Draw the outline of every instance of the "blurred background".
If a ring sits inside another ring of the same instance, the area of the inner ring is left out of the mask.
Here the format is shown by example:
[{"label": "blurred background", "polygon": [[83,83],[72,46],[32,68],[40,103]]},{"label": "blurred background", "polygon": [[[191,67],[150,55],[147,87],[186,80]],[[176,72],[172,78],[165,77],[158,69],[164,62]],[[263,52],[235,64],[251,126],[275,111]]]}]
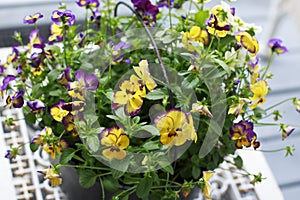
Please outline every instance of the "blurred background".
[{"label": "blurred background", "polygon": [[[236,8],[236,15],[240,16],[246,22],[250,22],[262,27],[262,31],[258,36],[258,40],[261,41],[261,67],[266,66],[268,53],[264,48],[269,38],[274,37],[282,39],[289,52],[286,54],[276,56],[270,69],[274,75],[273,79],[268,82],[272,90],[268,96],[267,101],[264,107],[268,107],[287,97],[295,97],[300,98],[300,80],[299,76],[300,68],[299,62],[300,58],[300,26],[297,20],[297,13],[300,13],[300,7],[293,3],[297,0],[253,0],[249,1],[243,0],[238,0],[229,4]],[[284,141],[281,140],[281,133],[278,127],[256,127],[256,132],[262,145],[260,149],[267,150],[282,148],[288,145],[294,145],[296,149],[293,157],[285,157],[285,152],[269,153],[263,153],[286,200],[298,200],[300,191],[300,174],[298,170],[300,169],[300,127],[288,138]],[[40,11],[45,17],[38,22],[43,37],[47,38],[49,31],[50,16],[53,10],[57,9],[60,0],[0,0],[0,47],[8,47],[16,44],[12,37],[14,31],[19,31],[26,39],[33,28],[33,25],[27,25],[23,24],[23,20],[24,16],[33,14]],[[288,122],[292,125],[296,125],[300,126],[300,113],[296,112],[291,102],[286,102],[277,108],[284,110],[282,122]],[[86,13],[76,5],[74,0],[64,0],[63,2],[67,4],[67,8],[73,11],[76,15],[78,21],[82,20]],[[221,2],[218,0],[213,0],[207,5],[210,7]],[[272,117],[265,119],[265,123],[273,122]],[[254,158],[253,164],[259,165]],[[265,191],[271,193],[273,191]]]}]

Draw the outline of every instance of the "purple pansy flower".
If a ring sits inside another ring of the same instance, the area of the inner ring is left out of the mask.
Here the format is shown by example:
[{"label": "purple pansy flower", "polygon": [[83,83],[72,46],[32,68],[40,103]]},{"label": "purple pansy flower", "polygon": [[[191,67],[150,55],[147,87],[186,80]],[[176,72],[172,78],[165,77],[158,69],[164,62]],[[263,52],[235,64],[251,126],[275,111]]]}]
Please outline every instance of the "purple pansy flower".
[{"label": "purple pansy flower", "polygon": [[13,106],[15,108],[21,108],[23,106],[24,102],[23,95],[24,95],[24,91],[20,91],[13,96],[12,97],[8,96],[6,100],[7,105],[5,106],[10,106],[8,107]]},{"label": "purple pansy flower", "polygon": [[44,49],[45,47],[44,40],[39,34],[39,30],[37,29],[33,30],[30,33],[29,38],[29,42],[31,46],[35,48]]},{"label": "purple pansy flower", "polygon": [[32,101],[28,101],[27,104],[29,108],[30,108],[32,113],[39,113],[42,109],[46,109],[44,108],[46,107],[44,103],[38,99],[36,99]]},{"label": "purple pansy flower", "polygon": [[210,17],[206,23],[207,26],[212,27],[216,30],[221,31],[229,31],[231,27],[229,26],[231,25],[225,24],[220,25],[220,23],[216,16],[217,15],[211,14]]},{"label": "purple pansy flower", "polygon": [[95,8],[99,7],[100,4],[98,0],[80,0],[76,2],[78,6],[82,7],[91,8]]},{"label": "purple pansy flower", "polygon": [[280,124],[280,129],[282,132],[282,140],[284,140],[289,136],[292,134],[295,129],[295,128],[288,125]]},{"label": "purple pansy flower", "polygon": [[12,148],[8,150],[7,151],[5,155],[5,158],[9,159],[12,160],[10,159],[15,159],[16,157],[19,153],[17,148]]},{"label": "purple pansy flower", "polygon": [[282,40],[274,38],[272,39],[270,39],[268,43],[269,47],[270,47],[272,52],[274,52],[278,54],[282,54],[287,52],[288,51],[286,47],[282,45]]},{"label": "purple pansy flower", "polygon": [[7,87],[10,82],[16,79],[17,78],[13,75],[7,75],[3,80],[3,85],[1,86],[1,90],[2,92],[6,90]]},{"label": "purple pansy flower", "polygon": [[67,67],[58,77],[58,82],[63,85],[67,86],[69,83],[70,82],[72,81],[71,72],[71,67]]},{"label": "purple pansy flower", "polygon": [[[158,6],[152,5],[150,1],[151,0],[131,0],[131,1],[136,8],[136,11],[142,16],[147,16],[151,15],[154,22],[156,22],[156,16],[159,12]],[[148,19],[147,22],[148,23],[149,23]]]},{"label": "purple pansy flower", "polygon": [[39,13],[35,13],[33,16],[29,15],[25,16],[23,20],[24,23],[27,24],[32,24],[36,23],[37,20],[43,18],[43,15],[42,14],[38,12]]},{"label": "purple pansy flower", "polygon": [[72,12],[71,10],[60,11],[58,10],[54,10],[51,17],[52,21],[57,24],[60,25],[60,21],[61,22],[65,25],[71,26],[74,25],[75,21],[75,16]]}]

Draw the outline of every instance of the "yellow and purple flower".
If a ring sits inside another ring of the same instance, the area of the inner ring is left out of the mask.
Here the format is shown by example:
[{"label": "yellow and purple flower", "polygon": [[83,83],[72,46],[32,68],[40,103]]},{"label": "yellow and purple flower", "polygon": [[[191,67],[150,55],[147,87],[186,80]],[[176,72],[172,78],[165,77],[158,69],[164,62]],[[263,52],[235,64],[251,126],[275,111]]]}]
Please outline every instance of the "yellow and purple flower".
[{"label": "yellow and purple flower", "polygon": [[257,137],[256,133],[253,130],[254,127],[252,122],[245,120],[241,120],[240,122],[236,123],[232,126],[230,128],[231,139],[235,141],[236,141],[236,147],[240,149],[244,147],[242,146],[249,147],[252,145],[254,149],[256,149],[260,146],[260,142],[256,141]]},{"label": "yellow and purple flower", "polygon": [[69,114],[69,111],[68,111],[64,109],[63,108],[64,104],[65,106],[65,101],[61,100],[60,99],[59,103],[51,107],[50,112],[50,113],[54,120],[61,122],[63,118]]},{"label": "yellow and purple flower", "polygon": [[28,15],[24,17],[23,22],[26,24],[32,24],[36,23],[37,20],[43,18],[43,15],[42,14],[38,12],[31,16],[32,15]]},{"label": "yellow and purple flower", "polygon": [[67,67],[58,77],[58,82],[63,85],[66,86],[72,81],[71,71],[71,67]]},{"label": "yellow and purple flower", "polygon": [[295,128],[288,125],[282,124],[280,124],[280,129],[282,132],[282,140],[284,140],[289,136],[290,136],[295,129]]},{"label": "yellow and purple flower", "polygon": [[190,114],[187,114],[177,109],[172,109],[167,112],[159,116],[155,119],[156,128],[159,130],[160,134],[160,141],[163,145],[170,146],[180,146],[187,142],[188,140],[192,140],[196,141],[197,139],[197,134],[194,128],[193,124],[193,120]]},{"label": "yellow and purple flower", "polygon": [[14,95],[12,97],[8,96],[6,100],[6,106],[9,107],[13,106],[15,108],[21,108],[23,106],[24,102],[23,95],[24,95],[24,91],[20,91],[18,92]]},{"label": "yellow and purple flower", "polygon": [[286,47],[282,45],[282,40],[274,38],[272,39],[270,39],[268,43],[269,47],[270,47],[272,52],[274,52],[278,54],[282,54],[287,52],[288,51]]},{"label": "yellow and purple flower", "polygon": [[3,82],[3,83],[0,89],[1,89],[0,93],[1,91],[1,96],[3,96],[4,92],[8,86],[10,82],[15,80],[16,78],[16,76],[12,75],[9,75],[5,76],[2,82]]},{"label": "yellow and purple flower", "polygon": [[255,83],[250,85],[250,89],[253,94],[253,97],[249,98],[252,101],[257,101],[249,107],[251,108],[252,109],[253,109],[260,105],[264,104],[266,100],[265,96],[267,95],[268,91],[268,86],[265,80],[260,80]]},{"label": "yellow and purple flower", "polygon": [[67,25],[70,26],[74,25],[75,21],[75,16],[72,12],[71,10],[60,11],[58,10],[54,10],[52,13],[51,20],[58,25],[61,25],[62,22],[63,25]]},{"label": "yellow and purple flower", "polygon": [[236,116],[238,116],[240,114],[244,113],[243,108],[243,107],[246,103],[250,103],[251,101],[249,99],[245,98],[240,98],[238,102],[239,103],[236,103],[230,106],[229,111],[228,109],[228,114],[232,114]]},{"label": "yellow and purple flower", "polygon": [[69,96],[75,99],[77,99],[81,101],[84,101],[87,89],[88,90],[95,90],[97,89],[99,85],[99,81],[97,77],[95,75],[86,73],[83,70],[79,70],[75,72],[75,81],[68,84],[68,92]]},{"label": "yellow and purple flower", "polygon": [[109,148],[104,149],[102,152],[103,156],[110,160],[114,159],[121,160],[125,158],[127,154],[125,150],[129,145],[130,141],[128,135],[125,133],[123,128],[119,127],[114,127],[103,130],[100,137],[101,141],[101,145],[107,146]]},{"label": "yellow and purple flower", "polygon": [[156,22],[156,16],[159,12],[158,6],[153,5],[150,1],[151,0],[131,0],[131,1],[136,9],[137,13],[141,15],[140,16],[144,17],[145,20],[148,25],[150,22],[148,16],[151,15],[152,17],[153,22]]},{"label": "yellow and purple flower", "polygon": [[207,199],[212,199],[211,194],[211,186],[209,182],[210,179],[214,174],[216,172],[212,171],[203,171],[203,176],[199,181],[200,187],[202,191],[203,196]]},{"label": "yellow and purple flower", "polygon": [[95,8],[99,7],[100,4],[98,0],[79,0],[76,2],[78,6],[82,7],[86,7],[87,9],[90,8]]},{"label": "yellow and purple flower", "polygon": [[224,22],[219,21],[216,15],[212,14],[211,15],[207,22],[206,23],[207,28],[209,33],[213,35],[215,35],[219,37],[225,37],[230,29],[230,25]]},{"label": "yellow and purple flower", "polygon": [[30,101],[27,102],[27,106],[30,108],[30,112],[35,113],[39,113],[46,108],[45,104],[41,101],[38,99],[34,99],[36,100]]},{"label": "yellow and purple flower", "polygon": [[191,112],[199,112],[204,115],[209,117],[210,118],[214,117],[213,116],[209,110],[207,105],[204,105],[200,102],[196,102],[198,103],[194,103],[192,104],[192,108]]},{"label": "yellow and purple flower", "polygon": [[238,43],[240,43],[242,47],[246,49],[250,54],[251,56],[255,56],[259,50],[259,46],[258,42],[254,36],[252,36],[247,32],[238,32],[235,37]]},{"label": "yellow and purple flower", "polygon": [[[134,77],[136,78],[131,77],[131,79],[135,79],[136,82],[140,82],[138,83],[142,86],[140,87],[146,86],[146,88],[150,91],[152,91],[157,85],[156,83],[151,76],[150,72],[149,71],[148,64],[147,60],[141,60],[138,67],[134,66],[133,68],[138,77],[139,78]],[[135,76],[134,74],[133,76]],[[141,80],[138,80],[139,79]]]},{"label": "yellow and purple flower", "polygon": [[62,184],[62,179],[59,169],[55,168],[52,166],[51,166],[47,169],[45,169],[41,171],[37,171],[40,173],[44,175],[44,179],[49,179],[50,182],[52,187],[58,186]]},{"label": "yellow and purple flower", "polygon": [[19,155],[19,149],[14,147],[12,147],[8,150],[7,151],[5,155],[5,159],[6,158],[11,160],[17,158],[15,157]]}]

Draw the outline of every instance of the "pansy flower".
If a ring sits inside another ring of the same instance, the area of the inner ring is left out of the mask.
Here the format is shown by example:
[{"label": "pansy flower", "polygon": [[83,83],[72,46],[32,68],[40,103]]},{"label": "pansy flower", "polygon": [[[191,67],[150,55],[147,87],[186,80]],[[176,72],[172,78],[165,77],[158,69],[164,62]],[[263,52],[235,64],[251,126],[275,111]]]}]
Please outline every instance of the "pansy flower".
[{"label": "pansy flower", "polygon": [[71,72],[71,67],[67,67],[58,77],[58,82],[63,85],[67,86],[69,83],[70,82],[72,81]]},{"label": "pansy flower", "polygon": [[51,116],[57,121],[61,122],[63,118],[64,117],[68,115],[69,113],[70,112],[64,109],[63,108],[63,107],[65,103],[65,101],[61,100],[60,99],[59,103],[51,107],[50,112]]},{"label": "pansy flower", "polygon": [[246,49],[250,54],[251,56],[255,56],[259,50],[259,46],[258,42],[255,37],[251,36],[248,32],[238,32],[235,37],[238,43],[240,43],[242,47]]},{"label": "pansy flower", "polygon": [[287,52],[287,48],[286,47],[282,45],[282,40],[274,38],[272,40],[271,38],[268,42],[269,47],[270,47],[272,52],[274,52],[278,54],[282,54]]},{"label": "pansy flower", "polygon": [[5,67],[3,68],[7,68],[8,66],[16,61],[20,55],[20,53],[18,49],[17,50],[17,46],[13,46],[12,51],[12,53],[7,56],[6,62],[3,66]]},{"label": "pansy flower", "polygon": [[114,159],[121,160],[125,158],[127,154],[125,150],[129,145],[130,141],[128,136],[129,135],[125,134],[124,129],[123,129],[119,127],[114,127],[103,130],[101,134],[101,145],[108,147],[102,151],[103,156],[110,160]]},{"label": "pansy flower", "polygon": [[240,114],[244,113],[243,108],[243,107],[246,103],[250,103],[251,101],[249,99],[245,98],[240,98],[238,102],[239,103],[236,103],[230,106],[229,111],[228,109],[228,114],[232,114],[236,116],[238,116]]},{"label": "pansy flower", "polygon": [[16,79],[16,76],[12,75],[9,75],[5,76],[2,82],[3,82],[3,83],[0,89],[1,89],[1,96],[3,96],[3,94],[10,82]]},{"label": "pansy flower", "polygon": [[17,158],[15,157],[19,155],[19,149],[14,147],[12,147],[8,150],[7,151],[5,155],[5,159],[6,158],[11,160]]},{"label": "pansy flower", "polygon": [[207,22],[206,23],[208,31],[210,34],[215,35],[219,37],[225,37],[230,29],[230,25],[224,22],[219,21],[216,15],[212,14],[211,15]]},{"label": "pansy flower", "polygon": [[44,175],[44,179],[49,179],[50,182],[52,187],[58,186],[62,184],[62,178],[60,173],[58,169],[53,167],[54,166],[51,166],[47,169],[46,169],[39,171],[38,172]]},{"label": "pansy flower", "polygon": [[209,117],[210,118],[214,117],[213,116],[209,110],[207,106],[208,105],[204,105],[200,102],[196,102],[198,103],[194,103],[192,104],[192,108],[191,112],[199,112],[204,115]]},{"label": "pansy flower", "polygon": [[40,36],[39,31],[40,30],[36,29],[30,32],[29,39],[29,43],[28,45],[30,50],[32,47],[36,48],[43,49],[45,48],[44,39]]},{"label": "pansy flower", "polygon": [[37,20],[43,18],[43,15],[42,14],[38,12],[31,16],[32,15],[28,15],[24,17],[23,22],[26,24],[32,24],[36,23]]},{"label": "pansy flower", "polygon": [[244,146],[246,147],[250,147],[252,145],[254,149],[257,149],[260,145],[260,144],[257,140],[256,142],[257,137],[256,133],[253,130],[253,123],[249,121],[245,120],[242,120],[238,123],[236,123],[232,126],[230,128],[231,139],[235,141],[236,141],[236,147],[240,149]]},{"label": "pansy flower", "polygon": [[157,117],[155,120],[156,128],[159,130],[160,134],[160,141],[163,145],[170,146],[180,146],[182,145],[189,140],[193,140],[196,141],[197,139],[197,135],[194,129],[193,124],[192,117],[190,117],[185,113],[177,109],[172,109],[162,115]]},{"label": "pansy flower", "polygon": [[75,21],[75,16],[72,12],[71,10],[60,11],[58,10],[54,10],[52,13],[51,20],[55,23],[59,25],[62,23],[63,25],[67,25],[70,26],[74,25]]},{"label": "pansy flower", "polygon": [[82,7],[91,8],[95,8],[99,7],[100,4],[98,0],[80,0],[76,2],[78,6]]},{"label": "pansy flower", "polygon": [[134,66],[133,68],[138,77],[142,82],[142,85],[145,85],[148,90],[151,91],[158,85],[156,83],[151,76],[150,72],[149,71],[148,64],[147,60],[143,60],[139,62],[139,66],[138,67]]},{"label": "pansy flower", "polygon": [[157,4],[158,7],[165,7],[169,8],[173,6],[174,0],[160,0]]},{"label": "pansy flower", "polygon": [[46,144],[48,139],[54,137],[54,135],[51,128],[46,126],[40,133],[32,137],[32,138],[30,143],[32,144],[36,144],[42,146]]},{"label": "pansy flower", "polygon": [[23,95],[24,95],[24,91],[20,91],[18,92],[13,96],[12,97],[8,96],[6,100],[6,106],[9,107],[13,106],[15,108],[21,108],[23,106],[24,102]]},{"label": "pansy flower", "polygon": [[199,180],[199,184],[202,191],[203,196],[207,199],[212,199],[211,194],[211,186],[209,182],[209,181],[214,174],[216,172],[210,171],[203,171],[203,177]]},{"label": "pansy flower", "polygon": [[153,5],[150,1],[151,0],[131,0],[131,1],[136,9],[136,10],[145,20],[148,25],[149,23],[149,21],[148,16],[151,15],[152,17],[153,22],[156,22],[156,16],[159,12],[158,6]]},{"label": "pansy flower", "polygon": [[292,134],[295,129],[295,128],[288,125],[282,124],[280,124],[280,129],[282,133],[282,140],[286,140],[285,139]]},{"label": "pansy flower", "polygon": [[266,82],[267,81],[261,80],[255,83],[250,85],[250,89],[253,94],[253,97],[249,98],[252,101],[257,101],[249,107],[252,109],[253,109],[260,105],[264,104],[266,100],[265,96],[267,95],[268,91],[268,86]]},{"label": "pansy flower", "polygon": [[142,106],[143,102],[143,97],[146,97],[146,92],[145,87],[140,84],[135,80],[137,76],[131,76],[131,80],[126,80],[122,82],[118,87],[122,90],[114,92],[114,97],[112,107],[112,109],[116,109],[122,106],[126,106],[124,108],[126,114],[132,116],[136,115],[140,110]]},{"label": "pansy flower", "polygon": [[30,112],[35,113],[40,113],[40,111],[46,108],[45,104],[41,101],[38,99],[34,99],[36,100],[30,101],[27,102],[27,106],[30,108]]},{"label": "pansy flower", "polygon": [[294,98],[293,101],[293,102],[294,107],[295,105],[296,111],[300,113],[300,99],[298,99]]},{"label": "pansy flower", "polygon": [[43,146],[44,151],[45,151],[49,154],[52,159],[55,159],[56,157],[56,155],[60,155],[64,149],[68,147],[68,145],[67,141],[63,139],[59,139],[58,141],[55,141],[49,144],[50,143],[46,143],[48,144]]},{"label": "pansy flower", "polygon": [[62,38],[64,31],[62,25],[63,24],[59,24],[53,23],[50,25],[50,28],[51,34],[48,39],[50,43],[51,42],[52,42],[56,40],[57,41],[61,41],[62,39]]},{"label": "pansy flower", "polygon": [[86,73],[82,70],[79,70],[75,72],[75,81],[68,84],[68,93],[70,97],[83,101],[85,98],[85,94],[87,90],[95,90],[97,89],[99,85],[99,81],[97,77],[95,75]]}]

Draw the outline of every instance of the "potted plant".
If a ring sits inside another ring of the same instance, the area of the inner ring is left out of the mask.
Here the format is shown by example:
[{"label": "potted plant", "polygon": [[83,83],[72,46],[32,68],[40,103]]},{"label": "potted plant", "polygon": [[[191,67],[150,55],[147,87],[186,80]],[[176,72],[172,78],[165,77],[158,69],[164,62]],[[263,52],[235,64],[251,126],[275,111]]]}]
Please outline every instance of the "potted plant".
[{"label": "potted plant", "polygon": [[[5,63],[1,65],[3,80],[1,91],[5,96],[8,107],[20,108],[24,112],[27,123],[40,126],[41,132],[32,138],[30,145],[33,152],[40,148],[49,153],[55,163],[47,169],[40,171],[50,181],[52,186],[58,186],[65,181],[63,169],[70,168],[76,169],[79,176],[79,183],[86,189],[98,183],[103,198],[107,195],[115,199],[128,199],[133,194],[135,198],[150,199],[176,199],[187,197],[192,189],[196,187],[201,188],[205,198],[210,199],[210,189],[208,181],[225,156],[235,153],[236,149],[249,148],[255,150],[260,147],[259,134],[255,132],[255,126],[263,116],[273,114],[276,122],[281,115],[274,106],[265,109],[261,108],[270,89],[267,81],[272,77],[268,72],[271,62],[265,67],[260,66],[258,60],[259,45],[256,37],[259,27],[245,22],[235,14],[235,9],[223,1],[209,10],[205,6],[205,0],[187,2],[188,10],[181,9],[185,1],[158,1],[156,5],[148,0],[133,0],[129,2],[122,2],[90,0],[80,0],[75,3],[87,11],[84,22],[76,24],[76,16],[63,4],[51,14],[50,38],[41,38],[37,24],[44,16],[40,13],[24,17],[24,23],[35,25],[29,36],[29,43],[25,45],[20,33],[15,33],[14,38],[18,41],[18,45],[12,47],[12,52]],[[275,55],[287,52],[280,39],[272,39],[269,43],[271,53],[270,62]],[[292,133],[295,128],[279,123],[283,140]],[[12,159],[18,155],[18,147],[11,147],[5,156]],[[118,11],[126,8],[133,13],[128,16],[118,16]],[[237,155],[234,160],[236,165],[241,169],[243,160]],[[293,103],[299,112],[299,99],[289,98]],[[252,183],[261,182],[262,176],[255,175]],[[293,147],[286,147],[287,154],[292,154]],[[13,124],[14,118],[6,119],[8,125]],[[106,193],[107,190],[113,191],[113,195]]]}]

